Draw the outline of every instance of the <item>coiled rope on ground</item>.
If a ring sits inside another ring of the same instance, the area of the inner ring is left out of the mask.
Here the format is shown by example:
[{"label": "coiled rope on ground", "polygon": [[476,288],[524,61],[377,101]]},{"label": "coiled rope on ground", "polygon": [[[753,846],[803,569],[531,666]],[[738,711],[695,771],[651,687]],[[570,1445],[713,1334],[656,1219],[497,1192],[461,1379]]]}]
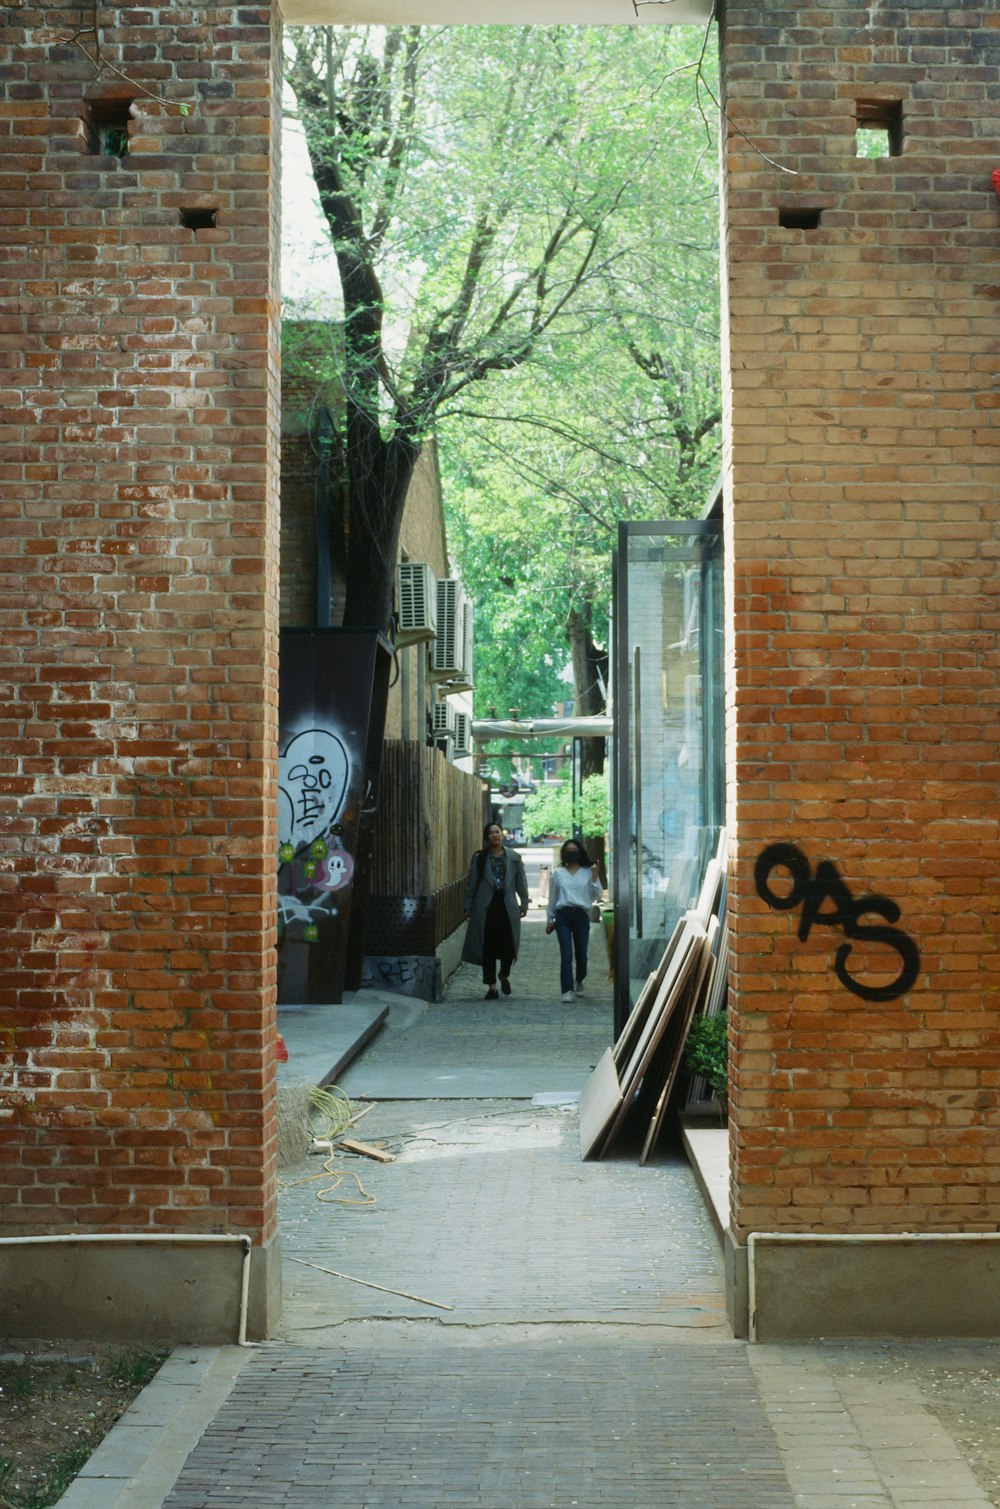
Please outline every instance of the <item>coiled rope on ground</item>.
[{"label": "coiled rope on ground", "polygon": [[314,1086],[309,1089],[308,1120],[309,1131],[314,1139],[333,1141],[343,1136],[356,1114],[354,1106],[345,1092],[337,1086],[320,1087]]},{"label": "coiled rope on ground", "polygon": [[[307,1120],[309,1134],[313,1140],[335,1143],[344,1135],[357,1115],[356,1110],[346,1093],[337,1086],[311,1086],[308,1091]],[[358,1207],[370,1207],[377,1204],[376,1196],[366,1190],[358,1174],[353,1170],[335,1167],[336,1155],[335,1149],[324,1159],[321,1172],[290,1181],[279,1179],[279,1188],[288,1190],[323,1181],[323,1187],[315,1191],[315,1198],[321,1203],[337,1203]],[[354,1179],[358,1198],[335,1194],[345,1181]]]}]

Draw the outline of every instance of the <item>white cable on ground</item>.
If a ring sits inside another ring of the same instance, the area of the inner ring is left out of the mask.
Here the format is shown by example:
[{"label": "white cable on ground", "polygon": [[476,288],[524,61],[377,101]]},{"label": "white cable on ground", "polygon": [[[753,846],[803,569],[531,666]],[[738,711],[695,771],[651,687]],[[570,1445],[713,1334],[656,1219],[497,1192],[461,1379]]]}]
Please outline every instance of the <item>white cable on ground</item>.
[{"label": "white cable on ground", "polygon": [[309,1091],[308,1123],[311,1135],[316,1139],[326,1139],[332,1142],[344,1135],[354,1114],[354,1108],[347,1094],[337,1086],[319,1087],[313,1086]]}]

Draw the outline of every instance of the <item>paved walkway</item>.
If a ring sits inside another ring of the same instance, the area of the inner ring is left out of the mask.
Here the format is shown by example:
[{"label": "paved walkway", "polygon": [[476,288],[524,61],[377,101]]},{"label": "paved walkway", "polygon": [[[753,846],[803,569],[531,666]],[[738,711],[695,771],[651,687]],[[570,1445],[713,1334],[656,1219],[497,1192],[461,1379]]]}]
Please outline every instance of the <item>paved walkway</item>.
[{"label": "paved walkway", "polygon": [[[442,1005],[402,1004],[352,1075],[355,1095],[404,1071],[417,1089],[448,1065],[450,1098],[381,1099],[357,1132],[396,1153],[390,1165],[339,1156],[326,1171],[314,1159],[286,1173],[281,1198],[286,1307],[279,1336],[256,1349],[178,1352],[64,1499],[65,1509],[216,1509],[376,1509],[652,1509],[730,1506],[734,1509],[878,1509],[888,1506],[996,1506],[985,1459],[932,1380],[971,1381],[996,1379],[996,1347],[879,1345],[754,1348],[733,1340],[725,1320],[719,1243],[679,1148],[666,1146],[644,1170],[625,1151],[603,1163],[579,1162],[576,1108],[559,1093],[582,1081],[610,1038],[610,997],[597,949],[588,996],[571,1007],[559,1003],[555,946],[536,917],[528,925],[512,998],[486,1004],[474,972],[463,968]],[[524,1079],[524,1098],[483,1098],[485,1072]],[[144,1461],[140,1447],[153,1419],[177,1411]]]}]

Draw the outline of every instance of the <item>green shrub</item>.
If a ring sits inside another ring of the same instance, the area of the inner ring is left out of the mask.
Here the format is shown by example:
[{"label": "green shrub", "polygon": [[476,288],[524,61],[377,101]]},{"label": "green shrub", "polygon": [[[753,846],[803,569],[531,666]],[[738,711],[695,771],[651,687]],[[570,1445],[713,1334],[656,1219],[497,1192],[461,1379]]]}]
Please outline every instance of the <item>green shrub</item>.
[{"label": "green shrub", "polygon": [[703,1076],[715,1096],[721,1099],[725,1097],[728,1085],[728,1072],[727,1055],[728,1049],[727,1016],[724,1011],[712,1016],[698,1015],[692,1022],[685,1047],[684,1056],[685,1065],[691,1073]]}]

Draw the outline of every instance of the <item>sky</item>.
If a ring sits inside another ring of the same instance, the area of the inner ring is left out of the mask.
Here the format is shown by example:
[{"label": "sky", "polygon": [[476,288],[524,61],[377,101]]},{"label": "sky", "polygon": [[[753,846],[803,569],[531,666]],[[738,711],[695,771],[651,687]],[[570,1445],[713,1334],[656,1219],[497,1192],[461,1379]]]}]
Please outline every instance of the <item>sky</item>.
[{"label": "sky", "polygon": [[335,264],[324,219],[321,212],[302,131],[297,122],[285,117],[282,139],[282,234],[281,275],[282,297],[286,305],[305,301],[316,306],[312,312],[318,314],[336,315],[339,305],[339,288]]}]

